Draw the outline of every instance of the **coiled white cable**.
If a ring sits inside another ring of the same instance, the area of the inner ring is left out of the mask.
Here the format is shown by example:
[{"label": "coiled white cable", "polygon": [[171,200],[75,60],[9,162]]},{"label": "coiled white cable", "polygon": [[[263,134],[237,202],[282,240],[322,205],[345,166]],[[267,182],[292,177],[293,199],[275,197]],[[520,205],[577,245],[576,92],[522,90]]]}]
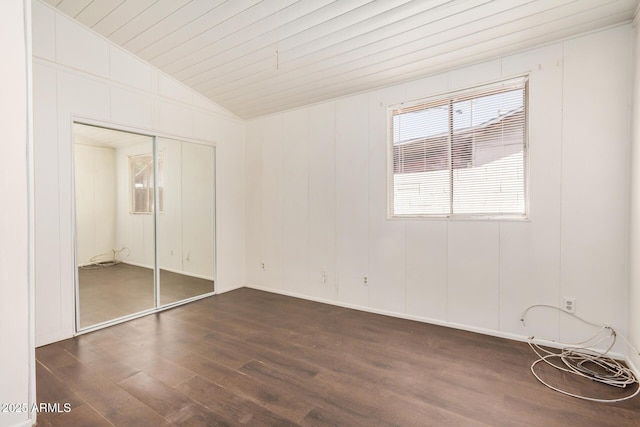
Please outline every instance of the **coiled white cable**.
[{"label": "coiled white cable", "polygon": [[[131,253],[130,249],[124,246],[119,250],[111,249],[112,254],[104,253],[93,256],[89,261],[89,263],[80,267],[82,269],[90,270],[97,269],[114,266],[122,262],[121,257],[123,253],[125,258],[129,257]],[[99,261],[100,258],[104,259],[111,254],[111,259],[107,261]]]},{"label": "coiled white cable", "polygon": [[[633,371],[619,362],[607,356],[615,344],[618,334],[613,328],[607,325],[599,325],[581,318],[572,313],[568,313],[557,307],[549,305],[534,305],[527,308],[521,316],[521,321],[526,328],[525,318],[530,309],[540,307],[551,308],[571,316],[588,325],[599,328],[595,334],[586,340],[578,343],[566,343],[559,352],[548,351],[532,341],[537,337],[530,336],[527,343],[538,357],[532,364],[530,368],[535,378],[547,387],[560,393],[577,398],[594,402],[607,403],[619,402],[630,399],[640,394],[640,384]],[[600,383],[620,388],[626,388],[635,384],[635,392],[623,397],[614,399],[603,399],[575,394],[551,385],[543,380],[536,371],[536,367],[541,361],[559,370]],[[610,339],[609,346],[603,351],[598,351],[596,347]],[[640,354],[636,348],[631,345],[624,335],[620,334],[623,339],[636,353]],[[552,360],[558,360],[563,363],[553,363]],[[608,335],[600,336],[603,332],[608,332]]]}]

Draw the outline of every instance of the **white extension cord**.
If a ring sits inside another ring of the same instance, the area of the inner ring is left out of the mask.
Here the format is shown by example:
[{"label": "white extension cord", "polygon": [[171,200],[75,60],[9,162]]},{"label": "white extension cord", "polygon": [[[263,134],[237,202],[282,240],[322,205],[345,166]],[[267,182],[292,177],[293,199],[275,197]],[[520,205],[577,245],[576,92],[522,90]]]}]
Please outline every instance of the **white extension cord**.
[{"label": "white extension cord", "polygon": [[[124,246],[119,250],[111,249],[112,254],[107,253],[99,254],[94,256],[90,259],[88,264],[82,266],[79,268],[86,269],[98,269],[112,266],[117,265],[122,262],[121,256],[124,252],[125,258],[129,257],[131,253],[130,249]],[[99,261],[98,259],[102,258],[103,259],[111,254],[111,259],[107,261]]]},{"label": "white extension cord", "polygon": [[[527,308],[521,316],[521,321],[526,328],[525,318],[530,309],[541,307],[555,309],[591,326],[599,328],[593,336],[584,341],[576,343],[559,343],[563,348],[557,352],[550,351],[533,342],[536,337],[530,336],[527,343],[538,357],[531,365],[531,371],[538,381],[547,387],[560,393],[577,398],[594,402],[611,403],[627,400],[637,396],[640,392],[640,384],[632,370],[607,355],[615,344],[618,334],[637,353],[638,352],[623,335],[616,332],[612,327],[605,325],[600,325],[587,321],[572,313],[567,312],[557,307],[549,305],[534,305]],[[541,361],[561,371],[600,383],[620,388],[626,388],[636,385],[634,392],[626,396],[615,399],[603,399],[575,394],[551,385],[543,380],[536,371],[536,367]],[[595,347],[605,342],[611,340],[605,351],[598,351]]]}]

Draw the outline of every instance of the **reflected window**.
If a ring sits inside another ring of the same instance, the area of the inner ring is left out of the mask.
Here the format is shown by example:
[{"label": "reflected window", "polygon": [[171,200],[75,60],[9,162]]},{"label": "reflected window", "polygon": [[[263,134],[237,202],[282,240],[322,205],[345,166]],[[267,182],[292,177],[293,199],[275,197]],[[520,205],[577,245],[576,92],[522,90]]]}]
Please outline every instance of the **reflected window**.
[{"label": "reflected window", "polygon": [[[135,214],[152,214],[154,210],[154,197],[155,193],[154,178],[154,168],[153,155],[150,153],[146,154],[129,156],[130,186],[130,192],[131,196],[130,213]],[[163,177],[163,157],[161,152],[158,158],[158,192],[159,196],[158,203],[158,208],[160,213],[164,212]]]}]

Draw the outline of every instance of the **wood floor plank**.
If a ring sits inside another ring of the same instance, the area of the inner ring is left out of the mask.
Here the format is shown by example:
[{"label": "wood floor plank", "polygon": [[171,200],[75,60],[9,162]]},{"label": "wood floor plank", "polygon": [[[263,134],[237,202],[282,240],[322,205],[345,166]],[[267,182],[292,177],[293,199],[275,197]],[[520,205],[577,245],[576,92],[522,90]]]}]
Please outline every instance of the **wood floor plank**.
[{"label": "wood floor plank", "polygon": [[193,402],[182,393],[166,385],[150,376],[144,372],[140,372],[117,382],[118,385],[142,402],[166,418],[172,414],[192,405]]},{"label": "wood floor plank", "polygon": [[231,369],[219,364],[203,356],[194,353],[176,362],[212,382],[222,386],[231,391],[262,406],[279,415],[292,421],[301,420],[314,405],[298,395],[293,394],[288,390],[284,390],[256,380],[250,376],[240,371]]},{"label": "wood floor plank", "polygon": [[[368,420],[366,424],[373,419],[392,425],[418,425],[427,415],[434,421],[446,425],[456,424],[467,425],[483,425],[479,422],[474,422],[474,417],[465,417],[441,407],[433,405],[426,399],[415,399],[393,391],[381,384],[361,378],[336,374],[325,369],[312,379],[305,379],[290,375],[278,369],[259,362],[252,362],[240,369],[252,377],[278,388],[287,389],[298,396],[317,402],[319,407],[326,409],[330,407],[338,413],[354,415],[364,420]],[[316,414],[320,413],[316,407]],[[379,404],[384,401],[384,405]]]},{"label": "wood floor plank", "polygon": [[46,360],[46,365],[49,369],[53,369],[70,364],[76,363],[78,359],[57,344],[52,344],[50,345],[44,346],[37,349],[37,354],[40,360]]},{"label": "wood floor plank", "polygon": [[[56,414],[52,416],[42,413],[38,414],[38,426],[45,425],[56,427],[78,426],[95,427],[109,427],[114,425],[88,405],[84,404],[79,406],[74,406],[72,410],[67,414]],[[47,424],[43,423],[46,418]]]},{"label": "wood floor plank", "polygon": [[139,369],[154,378],[170,387],[174,387],[192,378],[197,374],[176,364],[168,360],[158,357],[154,357],[146,360],[146,363],[139,365]]},{"label": "wood floor plank", "polygon": [[290,420],[276,414],[264,407],[247,398],[210,381],[200,376],[196,376],[178,387],[178,389],[194,400],[198,402],[223,420],[231,425],[236,425],[293,426],[297,424]]},{"label": "wood floor plank", "polygon": [[267,362],[290,372],[294,375],[304,377],[311,378],[318,374],[320,368],[310,360],[297,357],[293,357],[287,352],[280,352],[268,347],[254,344],[248,341],[229,338],[214,332],[205,338],[211,342],[210,345],[217,348],[223,348],[227,351],[243,355],[247,361],[254,360],[262,362]]},{"label": "wood floor plank", "polygon": [[99,393],[94,394],[88,401],[96,410],[108,420],[115,425],[127,426],[129,425],[133,426],[137,425],[142,426],[167,426],[171,424],[168,421],[150,408],[128,394],[121,394],[112,389],[105,388]]},{"label": "wood floor plank", "polygon": [[[160,426],[169,425],[166,419],[113,382],[121,375],[117,375],[109,379],[104,378],[94,372],[91,368],[79,363],[75,365],[68,365],[56,371],[62,381],[72,387],[80,397],[100,414],[115,425],[156,425]],[[72,415],[60,414],[61,419]]]},{"label": "wood floor plank", "polygon": [[[244,288],[37,349],[37,393],[39,402],[73,402],[71,414],[41,414],[41,425],[114,425],[118,426],[149,425],[222,426],[250,425],[459,426],[640,426],[640,398],[616,404],[595,404],[562,395],[541,385],[528,370],[535,357],[526,344],[449,328],[351,310]],[[558,372],[544,372],[548,379],[588,394],[596,389],[589,381],[577,383]],[[617,397],[621,391],[598,385],[605,396]]]},{"label": "wood floor plank", "polygon": [[307,426],[357,426],[388,427],[395,426],[398,424],[391,424],[385,421],[376,418],[371,415],[364,414],[357,412],[346,410],[342,408],[331,405],[321,405],[312,409],[302,421],[300,425]]},{"label": "wood floor plank", "polygon": [[[45,366],[40,361],[36,361],[36,375],[37,379],[36,386],[36,394],[38,403],[44,403],[57,404],[61,406],[68,403],[73,409],[80,406],[85,403],[72,388],[58,378]],[[49,418],[47,414],[43,414],[42,418]]]},{"label": "wood floor plank", "polygon": [[252,359],[245,354],[229,350],[214,343],[206,339],[205,339],[193,347],[193,352],[213,360],[220,364],[233,369],[239,368],[249,362]]},{"label": "wood floor plank", "polygon": [[173,425],[189,427],[188,426],[198,427],[205,426],[234,426],[239,424],[237,423],[231,423],[227,420],[223,419],[220,415],[215,413],[201,405],[196,403],[182,408],[178,411],[170,415],[168,419]]}]

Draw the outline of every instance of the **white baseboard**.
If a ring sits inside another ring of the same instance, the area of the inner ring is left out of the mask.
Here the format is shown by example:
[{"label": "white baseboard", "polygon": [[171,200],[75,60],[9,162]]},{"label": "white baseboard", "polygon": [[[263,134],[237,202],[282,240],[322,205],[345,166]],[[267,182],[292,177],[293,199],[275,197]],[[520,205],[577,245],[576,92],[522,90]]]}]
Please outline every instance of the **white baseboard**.
[{"label": "white baseboard", "polygon": [[[521,342],[528,342],[529,336],[478,327],[430,318],[383,310],[321,298],[265,287],[248,284],[244,287],[283,295],[312,301],[356,310],[398,318],[457,329]],[[557,349],[563,348],[562,343],[549,340],[537,339],[533,339],[534,343]],[[615,359],[624,360],[628,360],[627,356],[614,352],[609,352],[609,356]]]},{"label": "white baseboard", "polygon": [[240,289],[244,287],[248,287],[249,286],[241,285],[237,285],[230,287],[221,289],[217,287],[218,284],[216,284],[216,296],[217,295],[221,294],[235,290]]},{"label": "white baseboard", "polygon": [[154,266],[150,266],[145,264],[128,261],[120,261],[120,263],[129,265],[142,268],[153,270],[154,268]]},{"label": "white baseboard", "polygon": [[36,340],[35,344],[36,348],[39,347],[50,344],[70,338],[74,336],[75,331],[71,331],[67,333],[62,332],[58,331],[59,332],[44,335],[42,336],[36,336]]},{"label": "white baseboard", "polygon": [[160,269],[166,271],[191,277],[196,278],[212,281],[214,281],[214,278],[209,276],[201,275],[184,271],[176,269],[168,268],[160,266]]},{"label": "white baseboard", "polygon": [[636,378],[640,379],[640,371],[633,361],[631,357],[627,357],[626,359],[625,357],[625,361],[636,377]]},{"label": "white baseboard", "polygon": [[[160,269],[163,270],[174,273],[196,278],[213,281],[214,279],[208,276],[196,274],[181,270],[160,266]],[[127,261],[121,261],[121,263],[130,265],[134,266],[153,270],[154,268],[153,266]]]},{"label": "white baseboard", "polygon": [[[160,269],[170,272],[187,276],[207,280],[214,281],[214,277],[192,273],[182,270],[160,266]],[[120,263],[142,268],[153,270],[154,266],[144,264],[130,261],[121,260],[117,263]],[[83,264],[78,265],[79,268],[86,267],[95,264],[91,263]]]},{"label": "white baseboard", "polygon": [[[125,264],[148,269],[153,269],[154,267],[139,263],[129,261],[125,261],[121,260],[116,263],[118,264],[112,264],[115,265],[122,263],[120,264]],[[96,263],[90,262],[91,263],[78,264],[78,267],[81,268],[96,265]]]}]

